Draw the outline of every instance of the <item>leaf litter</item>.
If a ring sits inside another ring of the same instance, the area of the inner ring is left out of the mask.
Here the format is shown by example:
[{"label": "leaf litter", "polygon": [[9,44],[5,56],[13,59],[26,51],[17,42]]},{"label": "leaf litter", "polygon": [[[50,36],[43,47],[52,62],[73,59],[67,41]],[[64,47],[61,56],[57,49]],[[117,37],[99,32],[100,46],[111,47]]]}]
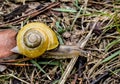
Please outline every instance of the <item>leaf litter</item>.
[{"label": "leaf litter", "polygon": [[[4,1],[0,1],[1,5],[0,6],[0,25],[1,29],[4,28],[16,28],[18,31],[21,26],[24,22],[24,24],[35,21],[43,22],[50,26],[57,34],[60,42],[61,42],[61,44],[71,45],[82,44],[85,46],[81,49],[86,53],[83,55],[78,57],[80,58],[72,59],[56,59],[50,58],[52,59],[42,58],[34,59],[31,63],[31,59],[27,59],[22,56],[16,60],[8,60],[0,61],[2,66],[0,70],[2,71],[0,77],[0,82],[4,84],[6,83],[21,84],[19,83],[32,84],[58,84],[56,83],[63,84],[114,84],[118,84],[120,81],[119,74],[120,76],[120,69],[119,40],[120,33],[119,32],[120,23],[119,18],[120,18],[119,13],[120,4],[119,0],[114,1],[108,0],[75,0],[71,1],[67,0],[49,0],[45,1],[31,0],[25,0],[26,2],[21,1],[14,3],[14,1],[10,0],[6,0]],[[18,11],[22,13],[19,14],[15,13],[14,12],[11,19],[11,13],[18,7],[22,6],[23,5],[28,5],[27,9],[23,11]],[[75,63],[71,69],[72,69],[66,77],[65,80],[61,80],[61,78],[66,70],[66,66],[69,70],[71,68],[66,65],[69,65],[71,61],[71,63]],[[86,38],[87,34],[93,29],[91,28],[94,28],[92,33],[90,34],[89,39],[89,40],[84,43],[84,40],[82,43],[82,39]],[[54,7],[52,3],[60,3],[55,6]],[[6,18],[5,14],[6,15],[10,16],[10,18]],[[4,65],[8,66],[4,68],[3,65]],[[75,61],[77,62],[72,62]]]}]

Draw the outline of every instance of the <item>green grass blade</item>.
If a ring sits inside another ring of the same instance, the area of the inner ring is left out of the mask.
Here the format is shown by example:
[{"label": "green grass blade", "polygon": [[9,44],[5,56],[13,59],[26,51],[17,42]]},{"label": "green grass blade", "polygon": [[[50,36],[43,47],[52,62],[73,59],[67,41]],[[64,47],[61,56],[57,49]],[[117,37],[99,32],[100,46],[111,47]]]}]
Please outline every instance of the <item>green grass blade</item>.
[{"label": "green grass blade", "polygon": [[56,26],[57,32],[56,32],[59,42],[61,43],[59,44],[64,44],[63,40],[61,36],[61,34],[65,32],[67,30],[63,29],[60,25],[60,22],[58,21],[56,22]]},{"label": "green grass blade", "polygon": [[57,34],[58,39],[61,45],[65,44],[64,43],[63,39],[62,39],[61,35]]},{"label": "green grass blade", "polygon": [[67,9],[63,8],[55,8],[53,9],[54,11],[65,12],[73,13],[78,12],[76,10],[71,8]]},{"label": "green grass blade", "polygon": [[60,34],[64,33],[66,30],[62,27],[60,26],[60,22],[58,20],[56,23],[57,32]]},{"label": "green grass blade", "polygon": [[59,80],[56,80],[51,83],[52,84],[58,84]]},{"label": "green grass blade", "polygon": [[109,56],[103,60],[102,59],[101,64],[107,62],[116,57],[120,54],[120,50],[116,52]]},{"label": "green grass blade", "polygon": [[51,79],[50,76],[47,74],[37,62],[33,60],[31,60],[31,64],[32,62],[39,70],[40,68],[40,72],[41,71],[45,74],[47,75],[48,79],[52,80]]},{"label": "green grass blade", "polygon": [[60,66],[60,62],[56,61],[50,62],[48,61],[44,62],[46,61],[42,62],[38,62],[38,64],[51,65]]},{"label": "green grass blade", "polygon": [[120,39],[119,38],[115,40],[108,44],[105,49],[106,52],[115,45],[119,43],[120,43]]}]

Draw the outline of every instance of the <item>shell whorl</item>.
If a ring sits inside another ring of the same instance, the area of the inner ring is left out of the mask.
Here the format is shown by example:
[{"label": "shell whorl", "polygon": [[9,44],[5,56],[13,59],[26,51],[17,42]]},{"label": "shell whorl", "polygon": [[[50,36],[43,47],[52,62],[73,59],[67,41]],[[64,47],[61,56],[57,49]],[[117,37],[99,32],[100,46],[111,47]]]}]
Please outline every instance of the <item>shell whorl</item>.
[{"label": "shell whorl", "polygon": [[24,35],[24,39],[23,37],[25,45],[30,48],[34,48],[38,47],[41,43],[42,40],[41,33],[36,30],[31,29],[27,31],[26,31]]}]

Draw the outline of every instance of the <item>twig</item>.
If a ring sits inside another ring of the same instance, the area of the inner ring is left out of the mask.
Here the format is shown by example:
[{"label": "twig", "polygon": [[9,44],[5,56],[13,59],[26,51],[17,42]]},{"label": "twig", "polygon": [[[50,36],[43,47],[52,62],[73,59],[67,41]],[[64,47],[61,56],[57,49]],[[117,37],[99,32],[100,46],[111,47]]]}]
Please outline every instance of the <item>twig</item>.
[{"label": "twig", "polygon": [[19,78],[12,74],[9,74],[9,76],[14,77],[16,79],[17,79],[22,82],[26,84],[31,84],[27,82],[26,81]]},{"label": "twig", "polygon": [[97,84],[101,81],[99,80],[103,80],[104,78],[104,80],[110,76],[110,72],[108,71],[106,72],[98,78],[91,83],[89,84]]},{"label": "twig", "polygon": [[4,21],[10,20],[17,16],[22,15],[22,13],[26,11],[28,7],[28,5],[22,5],[14,9],[11,13],[4,15]]},{"label": "twig", "polygon": [[20,67],[25,66],[35,66],[32,64],[20,63],[0,63],[0,64],[5,65],[18,66],[22,66]]},{"label": "twig", "polygon": [[11,63],[18,62],[16,63],[21,62],[27,61],[32,59],[30,58],[21,58],[21,59],[9,60],[0,60],[0,64],[3,63]]},{"label": "twig", "polygon": [[44,12],[49,9],[59,5],[61,3],[57,2],[54,2],[52,3],[47,6],[41,8],[32,12],[32,13],[25,14],[25,15],[15,19],[9,21],[2,24],[0,24],[0,28],[1,27],[5,26],[9,24],[13,24],[18,23],[26,19],[27,17],[32,18]]}]

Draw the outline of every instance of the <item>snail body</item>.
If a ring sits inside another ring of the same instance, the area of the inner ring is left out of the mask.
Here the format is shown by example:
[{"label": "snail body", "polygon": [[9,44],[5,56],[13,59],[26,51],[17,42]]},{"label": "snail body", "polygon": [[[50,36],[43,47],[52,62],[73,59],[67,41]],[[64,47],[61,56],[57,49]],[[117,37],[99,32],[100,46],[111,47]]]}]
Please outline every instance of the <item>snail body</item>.
[{"label": "snail body", "polygon": [[78,46],[74,45],[60,45],[59,47],[53,50],[49,51],[48,51],[42,55],[42,58],[50,58],[61,59],[72,58],[76,56],[83,55],[84,55],[84,53]]},{"label": "snail body", "polygon": [[[59,44],[57,37],[55,33],[55,32],[46,25],[42,23],[34,22],[35,23],[30,23],[26,25],[22,28],[21,29],[18,33],[17,38],[17,46],[16,48],[18,53],[22,54],[30,58],[34,58],[38,57],[44,53],[45,51],[50,50],[56,48]],[[14,53],[14,50],[13,51]]]}]

